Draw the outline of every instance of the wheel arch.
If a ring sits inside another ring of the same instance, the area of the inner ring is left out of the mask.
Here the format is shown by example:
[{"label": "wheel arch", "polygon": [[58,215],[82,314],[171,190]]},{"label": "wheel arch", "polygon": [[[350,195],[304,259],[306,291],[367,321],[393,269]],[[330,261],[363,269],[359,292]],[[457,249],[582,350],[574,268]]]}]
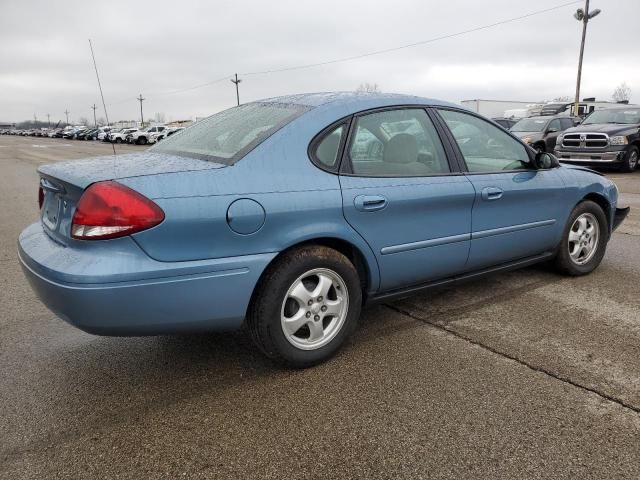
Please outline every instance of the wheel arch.
[{"label": "wheel arch", "polygon": [[257,281],[251,296],[251,302],[253,302],[255,294],[265,275],[275,262],[279,260],[284,254],[301,247],[315,245],[331,248],[345,255],[353,264],[357,271],[361,281],[363,303],[366,301],[367,293],[378,288],[379,280],[378,267],[374,257],[372,265],[372,260],[363,252],[361,247],[346,239],[334,236],[320,236],[312,238],[305,239],[290,245],[278,253],[266,266]]},{"label": "wheel arch", "polygon": [[595,192],[590,192],[583,197],[581,201],[590,200],[597,204],[602,208],[608,223],[607,228],[610,233],[612,222],[612,211],[611,204],[607,198],[603,195]]}]

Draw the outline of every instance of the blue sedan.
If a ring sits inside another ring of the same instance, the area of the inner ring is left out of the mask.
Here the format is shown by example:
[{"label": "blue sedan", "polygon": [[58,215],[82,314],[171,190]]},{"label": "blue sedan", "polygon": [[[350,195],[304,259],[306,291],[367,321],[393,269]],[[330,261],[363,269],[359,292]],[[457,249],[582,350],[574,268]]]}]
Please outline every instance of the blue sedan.
[{"label": "blue sedan", "polygon": [[40,221],[26,228],[19,237],[19,258],[29,282],[42,302],[63,320],[94,334],[131,336],[246,328],[260,351],[291,366],[306,367],[330,358],[355,328],[363,304],[547,260],[566,275],[585,275],[599,266],[612,233],[629,211],[617,208],[618,190],[611,181],[585,168],[560,165],[552,155],[535,152],[495,123],[453,104],[410,96],[379,94],[327,93],[281,97],[250,103],[215,114],[144,152],[40,166]]}]

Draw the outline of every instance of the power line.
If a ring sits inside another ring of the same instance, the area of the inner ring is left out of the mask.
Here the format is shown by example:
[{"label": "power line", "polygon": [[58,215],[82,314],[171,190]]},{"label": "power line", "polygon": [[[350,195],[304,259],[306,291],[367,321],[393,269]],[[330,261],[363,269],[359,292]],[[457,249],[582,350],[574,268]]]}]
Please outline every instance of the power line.
[{"label": "power line", "polygon": [[241,75],[246,76],[276,73],[309,68],[350,61],[372,56],[383,54],[436,42],[442,40],[452,38],[487,29],[513,22],[563,8],[577,3],[581,3],[582,0],[576,0],[545,9],[536,11],[523,15],[480,26],[465,30],[412,43],[370,52],[357,55],[313,63],[268,70],[241,73]]},{"label": "power line", "polygon": [[[553,11],[582,2],[582,0],[575,0],[525,14],[472,28],[411,43],[365,53],[318,62],[265,70],[245,72],[236,75],[251,76],[261,75],[299,70],[346,62],[393,52],[414,47],[433,43],[443,40],[465,35],[510,23]],[[172,91],[151,95],[155,97],[172,95],[201,88],[222,82],[227,80],[235,75],[229,74],[206,83]],[[109,105],[114,105],[126,102],[127,98]],[[235,83],[235,79],[230,81]]]}]

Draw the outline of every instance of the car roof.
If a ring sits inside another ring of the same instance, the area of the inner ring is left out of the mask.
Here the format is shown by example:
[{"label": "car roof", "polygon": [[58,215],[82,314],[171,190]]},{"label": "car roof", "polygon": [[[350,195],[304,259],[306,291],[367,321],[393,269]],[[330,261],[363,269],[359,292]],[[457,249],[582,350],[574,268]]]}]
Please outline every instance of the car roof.
[{"label": "car roof", "polygon": [[269,103],[285,103],[302,105],[310,107],[343,107],[348,106],[355,110],[360,110],[395,105],[430,105],[447,106],[464,109],[465,108],[455,104],[434,99],[402,94],[386,93],[350,92],[319,92],[317,93],[309,93],[290,95],[270,98],[259,101]]}]

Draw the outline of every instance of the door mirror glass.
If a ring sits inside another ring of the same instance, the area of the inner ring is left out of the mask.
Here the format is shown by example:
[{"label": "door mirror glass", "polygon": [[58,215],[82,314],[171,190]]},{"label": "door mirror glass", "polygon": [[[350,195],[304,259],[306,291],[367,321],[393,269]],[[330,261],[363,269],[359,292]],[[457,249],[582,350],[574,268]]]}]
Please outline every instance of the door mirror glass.
[{"label": "door mirror glass", "polygon": [[548,169],[555,168],[559,166],[559,162],[556,157],[549,153],[543,152],[538,152],[535,157],[534,162],[536,169]]}]

